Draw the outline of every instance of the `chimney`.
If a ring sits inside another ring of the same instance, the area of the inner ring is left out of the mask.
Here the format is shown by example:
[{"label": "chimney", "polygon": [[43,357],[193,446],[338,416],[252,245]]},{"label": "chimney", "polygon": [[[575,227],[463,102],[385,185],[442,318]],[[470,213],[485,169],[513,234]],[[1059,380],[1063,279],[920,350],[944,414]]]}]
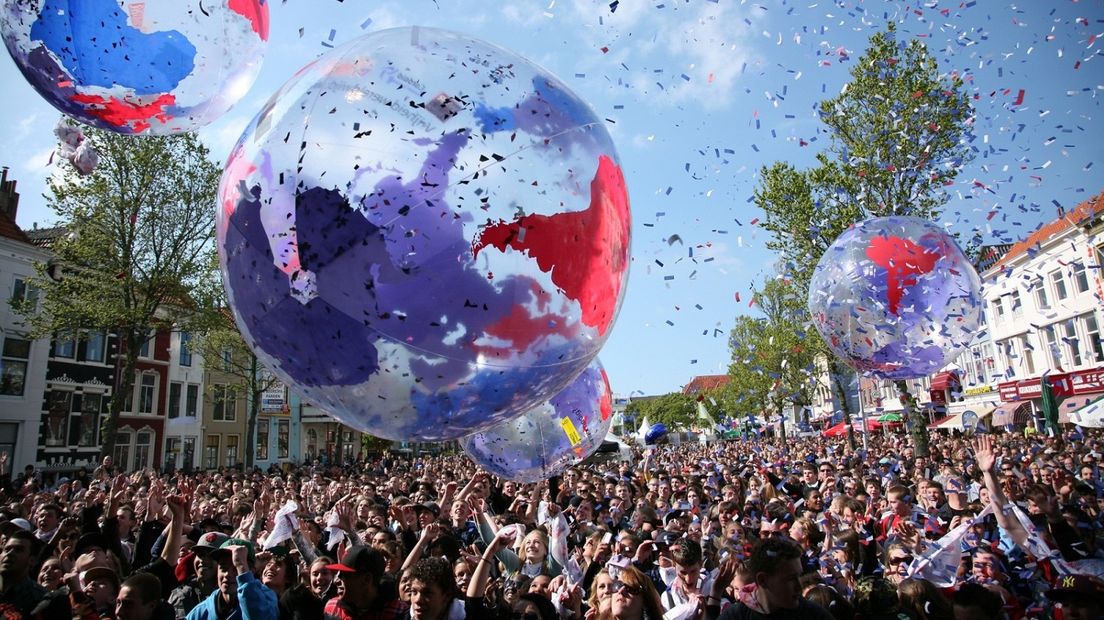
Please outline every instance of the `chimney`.
[{"label": "chimney", "polygon": [[1065,215],[1065,211],[1064,207],[1060,204],[1056,204],[1057,215],[1059,219],[1064,217]]},{"label": "chimney", "polygon": [[19,195],[16,189],[16,180],[8,180],[8,167],[4,166],[0,175],[0,211],[8,216],[12,222],[16,222],[16,217],[19,199]]}]

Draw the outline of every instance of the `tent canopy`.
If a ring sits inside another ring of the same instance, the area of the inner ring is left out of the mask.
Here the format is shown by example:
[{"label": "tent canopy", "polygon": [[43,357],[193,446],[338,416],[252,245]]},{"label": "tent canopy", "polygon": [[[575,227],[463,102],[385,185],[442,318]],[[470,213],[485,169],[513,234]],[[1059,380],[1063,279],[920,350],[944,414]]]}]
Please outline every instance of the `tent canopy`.
[{"label": "tent canopy", "polygon": [[995,426],[1004,426],[1014,424],[1027,424],[1030,420],[1030,401],[1012,401],[1014,402],[1003,403],[995,408],[992,413],[992,424]]},{"label": "tent canopy", "polygon": [[[1059,410],[1059,421],[1074,423],[1079,426],[1093,428],[1104,428],[1104,396],[1095,395],[1093,396],[1076,396],[1068,398],[1062,404]],[[1061,419],[1064,412],[1067,420]]]}]

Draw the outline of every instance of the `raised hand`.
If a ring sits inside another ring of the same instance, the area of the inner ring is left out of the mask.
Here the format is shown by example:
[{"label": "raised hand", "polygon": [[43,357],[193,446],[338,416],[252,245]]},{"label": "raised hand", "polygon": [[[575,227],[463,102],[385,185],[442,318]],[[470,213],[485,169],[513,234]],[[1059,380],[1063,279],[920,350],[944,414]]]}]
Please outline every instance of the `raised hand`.
[{"label": "raised hand", "polygon": [[712,585],[712,591],[709,596],[714,599],[719,599],[732,583],[736,576],[740,565],[739,561],[733,554],[722,561]]},{"label": "raised hand", "polygon": [[989,435],[980,435],[975,439],[974,446],[975,458],[980,469],[984,472],[992,472],[995,466],[996,460],[995,455],[992,449],[992,441]]},{"label": "raised hand", "polygon": [[172,520],[179,523],[183,523],[191,507],[191,499],[182,495],[173,495],[167,498],[167,504],[170,511]]},{"label": "raised hand", "polygon": [[421,537],[425,542],[431,542],[437,539],[441,532],[441,525],[437,522],[432,522],[425,527],[422,532]]},{"label": "raised hand", "polygon": [[346,532],[352,532],[354,529],[354,507],[348,502],[342,501],[335,504],[334,509],[338,521],[337,526]]}]

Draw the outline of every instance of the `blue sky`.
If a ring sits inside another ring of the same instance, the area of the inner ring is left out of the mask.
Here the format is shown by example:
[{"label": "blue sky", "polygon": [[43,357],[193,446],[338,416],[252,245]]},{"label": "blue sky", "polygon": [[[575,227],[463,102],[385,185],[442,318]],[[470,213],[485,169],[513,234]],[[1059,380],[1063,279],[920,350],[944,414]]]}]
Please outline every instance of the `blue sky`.
[{"label": "blue sky", "polygon": [[[964,74],[975,105],[975,160],[960,175],[941,223],[967,235],[977,226],[989,241],[1016,241],[1056,215],[1057,205],[1069,209],[1103,190],[1101,100],[1104,94],[1104,3],[1097,0],[921,2],[749,2],[709,0],[486,2],[459,0],[288,0],[272,3],[270,48],[258,82],[233,111],[200,133],[217,160],[222,160],[254,113],[295,70],[335,46],[376,29],[408,25],[434,26],[464,32],[517,52],[555,73],[606,119],[619,150],[633,206],[633,262],[628,290],[616,327],[601,354],[615,392],[656,394],[678,389],[694,375],[726,372],[728,362],[727,334],[737,315],[751,312],[750,291],[770,270],[775,258],[765,247],[766,233],[753,222],[763,216],[750,201],[760,167],[782,159],[806,167],[829,139],[814,114],[817,101],[838,94],[871,34],[894,20],[903,37],[922,37],[939,60],[942,71]],[[3,157],[23,196],[17,223],[26,228],[54,221],[43,197],[57,113],[36,95],[8,59],[0,62]]]}]

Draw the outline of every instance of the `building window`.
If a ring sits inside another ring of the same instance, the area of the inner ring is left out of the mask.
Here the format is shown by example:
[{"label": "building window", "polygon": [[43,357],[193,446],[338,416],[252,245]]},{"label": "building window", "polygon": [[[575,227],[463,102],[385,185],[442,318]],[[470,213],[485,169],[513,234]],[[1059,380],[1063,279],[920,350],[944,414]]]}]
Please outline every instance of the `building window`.
[{"label": "building window", "polygon": [[140,376],[139,393],[139,414],[152,414],[154,410],[155,394],[157,377],[153,374],[148,373],[144,373]]},{"label": "building window", "polygon": [[1081,366],[1084,362],[1074,320],[1070,320],[1064,323],[1064,337],[1063,339],[1067,346],[1067,349],[1070,355],[1070,362],[1073,367]]},{"label": "building window", "polygon": [[6,335],[3,339],[2,355],[0,355],[0,395],[9,396],[23,396],[25,388],[25,383],[31,348],[31,341]]},{"label": "building window", "polygon": [[286,419],[279,419],[277,422],[277,458],[284,459],[289,458],[289,435],[290,421]]},{"label": "building window", "polygon": [[226,449],[226,467],[235,467],[238,462],[238,441],[239,437],[236,435],[227,435],[226,438],[227,442]]},{"label": "building window", "polygon": [[257,460],[263,461],[267,461],[269,457],[269,418],[258,418],[256,433],[256,448]]},{"label": "building window", "polygon": [[220,437],[217,435],[208,435],[206,439],[204,457],[204,469],[216,469],[218,466],[218,461],[220,445]]},{"label": "building window", "polygon": [[1083,322],[1089,348],[1090,354],[1095,362],[1104,362],[1104,344],[1096,317],[1093,313],[1083,317]]},{"label": "building window", "polygon": [[178,382],[171,382],[170,385],[168,399],[168,412],[167,414],[169,419],[174,419],[180,417],[181,406],[182,384]]},{"label": "building window", "polygon": [[139,350],[139,357],[149,359],[151,356],[151,352],[152,344],[156,335],[152,333],[141,343]]},{"label": "building window", "polygon": [[12,305],[27,305],[31,308],[37,307],[38,289],[29,284],[27,280],[21,277],[15,277],[13,284],[12,295],[10,299]]},{"label": "building window", "polygon": [[180,334],[180,341],[179,364],[182,366],[186,366],[190,367],[192,364],[192,353],[190,348],[191,336],[189,332],[181,331]]},{"label": "building window", "polygon": [[1051,367],[1060,367],[1062,364],[1062,355],[1059,347],[1058,347],[1056,330],[1053,325],[1044,327],[1041,331],[1047,354],[1047,359]]},{"label": "building window", "polygon": [[1049,275],[1057,300],[1061,301],[1066,299],[1068,295],[1063,274],[1061,270],[1055,270]]},{"label": "building window", "polygon": [[316,430],[312,428],[307,430],[307,456],[309,459],[315,457],[317,453],[318,438],[318,434]]},{"label": "building window", "polygon": [[199,396],[199,386],[195,384],[187,384],[186,391],[185,416],[190,417],[196,417],[197,415]]},{"label": "building window", "polygon": [[176,469],[178,466],[178,460],[181,444],[180,438],[176,437],[166,438],[164,464],[165,469],[168,470]]},{"label": "building window", "polygon": [[1013,317],[1018,317],[1023,315],[1023,307],[1020,293],[1018,290],[1010,293],[1011,313]]},{"label": "building window", "polygon": [[1026,335],[1020,338],[1019,345],[1022,351],[1022,358],[1024,361],[1027,375],[1033,375],[1035,372],[1035,366],[1033,353],[1033,349]]},{"label": "building window", "polygon": [[993,319],[994,323],[1000,323],[1004,317],[1004,313],[1003,298],[999,297],[992,301],[993,315]]},{"label": "building window", "polygon": [[132,471],[130,464],[132,433],[126,430],[117,432],[113,456],[113,460],[116,467],[125,472]]},{"label": "building window", "polygon": [[215,421],[223,421],[232,422],[236,420],[236,395],[234,389],[230,386],[222,384],[217,384],[212,386],[212,419]]},{"label": "building window", "polygon": [[67,445],[68,422],[72,406],[73,391],[68,390],[50,390],[46,420],[46,436],[44,446],[63,446]]},{"label": "building window", "polygon": [[104,363],[106,336],[104,332],[92,331],[94,332],[88,332],[84,335],[85,341],[85,346],[84,359],[91,362]]},{"label": "building window", "polygon": [[97,436],[104,399],[103,393],[83,393],[80,417],[80,433],[79,446],[84,447],[92,447],[98,445]]},{"label": "building window", "polygon": [[1045,281],[1041,278],[1034,284],[1034,292],[1036,304],[1039,309],[1048,309],[1051,307],[1046,285]]},{"label": "building window", "polygon": [[151,462],[151,451],[153,432],[148,430],[144,430],[137,433],[134,455],[135,460],[133,470],[139,470],[150,466]]},{"label": "building window", "polygon": [[1089,283],[1087,270],[1083,262],[1077,262],[1072,265],[1072,279],[1074,283],[1074,287],[1077,293],[1084,293],[1089,291]]},{"label": "building window", "polygon": [[61,358],[74,359],[76,352],[76,339],[71,335],[58,335],[53,344],[53,351],[52,356],[56,358]]},{"label": "building window", "polygon": [[227,348],[222,351],[220,355],[222,370],[226,372],[233,372],[233,358],[231,349]]},{"label": "building window", "polygon": [[183,451],[182,468],[189,469],[194,465],[194,455],[196,438],[192,437],[185,437],[183,443]]}]

